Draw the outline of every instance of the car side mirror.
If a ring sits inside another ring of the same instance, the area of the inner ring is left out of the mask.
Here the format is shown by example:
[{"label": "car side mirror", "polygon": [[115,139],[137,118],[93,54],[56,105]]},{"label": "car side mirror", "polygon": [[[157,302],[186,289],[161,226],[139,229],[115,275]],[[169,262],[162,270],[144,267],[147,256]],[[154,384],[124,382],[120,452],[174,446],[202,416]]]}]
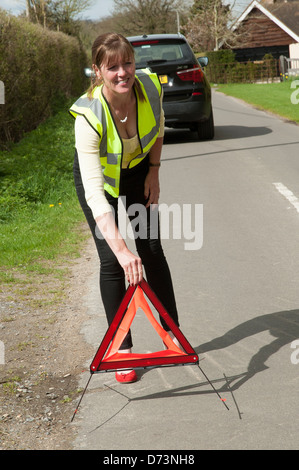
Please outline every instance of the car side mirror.
[{"label": "car side mirror", "polygon": [[84,68],[84,72],[86,77],[90,78],[94,78],[96,76],[95,73],[92,69],[93,68]]},{"label": "car side mirror", "polygon": [[197,60],[199,64],[203,67],[207,66],[209,61],[208,57],[198,57]]}]

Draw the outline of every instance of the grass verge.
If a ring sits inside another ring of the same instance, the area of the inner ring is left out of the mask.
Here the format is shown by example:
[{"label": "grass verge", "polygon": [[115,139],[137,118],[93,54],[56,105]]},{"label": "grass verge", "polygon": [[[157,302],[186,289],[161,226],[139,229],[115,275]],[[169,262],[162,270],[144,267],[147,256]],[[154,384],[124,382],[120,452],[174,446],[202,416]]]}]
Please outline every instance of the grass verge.
[{"label": "grass verge", "polygon": [[24,137],[19,143],[12,145],[9,150],[1,152],[0,157],[1,164],[0,169],[0,280],[4,282],[12,282],[22,272],[28,274],[33,272],[43,274],[55,272],[56,266],[65,258],[78,256],[80,243],[87,236],[80,231],[80,224],[84,219],[75,191],[72,171],[74,148],[74,121],[67,111],[70,103],[64,103],[59,111],[36,129]]},{"label": "grass verge", "polygon": [[275,83],[259,84],[233,84],[217,85],[217,89],[227,95],[241,99],[248,103],[253,105],[259,109],[262,109],[273,113],[289,120],[299,123],[299,80],[298,80]]}]

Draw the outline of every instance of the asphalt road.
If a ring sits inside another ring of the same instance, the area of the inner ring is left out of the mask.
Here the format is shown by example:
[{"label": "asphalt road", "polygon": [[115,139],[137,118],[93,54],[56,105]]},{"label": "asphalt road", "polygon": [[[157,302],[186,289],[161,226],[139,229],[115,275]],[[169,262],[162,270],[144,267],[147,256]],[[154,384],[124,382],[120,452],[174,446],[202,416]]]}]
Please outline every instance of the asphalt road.
[{"label": "asphalt road", "polygon": [[[298,292],[299,270],[299,127],[217,93],[213,94],[216,133],[213,141],[199,143],[190,132],[167,130],[161,170],[161,203],[173,207],[175,223],[168,226],[167,214],[162,217],[163,245],[171,268],[180,315],[181,330],[199,355],[201,367],[229,408],[225,407],[197,366],[175,367],[138,371],[140,379],[136,384],[123,385],[116,383],[113,373],[94,374],[73,424],[79,433],[74,444],[75,449],[104,450],[161,450],[298,449],[299,335],[299,297]],[[106,325],[99,298],[97,264],[95,260],[95,274],[88,282],[90,289],[81,307],[87,308],[90,318],[83,330],[86,340],[97,349],[106,330]],[[133,331],[136,350],[147,352],[159,349],[159,339],[141,312],[135,316]],[[87,371],[80,379],[84,387],[89,376]]]}]

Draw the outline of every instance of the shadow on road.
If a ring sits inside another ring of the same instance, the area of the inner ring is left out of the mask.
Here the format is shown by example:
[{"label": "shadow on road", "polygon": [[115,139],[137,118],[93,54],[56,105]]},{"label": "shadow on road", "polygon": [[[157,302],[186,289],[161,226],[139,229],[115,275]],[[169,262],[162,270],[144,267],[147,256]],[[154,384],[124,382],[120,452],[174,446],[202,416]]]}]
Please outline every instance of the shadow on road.
[{"label": "shadow on road", "polygon": [[[236,381],[232,386],[231,384],[237,377],[230,378],[229,381],[231,390],[236,390],[243,384],[250,379],[256,374],[269,368],[265,364],[267,360],[284,346],[289,344],[293,341],[299,339],[299,310],[292,310],[290,311],[284,311],[260,316],[242,323],[221,336],[199,346],[195,350],[200,355],[212,351],[226,348],[244,339],[262,332],[267,331],[273,336],[273,341],[261,347],[252,357],[248,365],[247,371],[242,375],[241,379]],[[223,390],[227,390],[226,385],[224,385]],[[290,348],[290,357],[292,351]]]},{"label": "shadow on road", "polygon": [[[201,355],[210,351],[219,350],[224,349],[251,336],[267,331],[273,336],[273,340],[259,349],[252,357],[248,365],[247,371],[231,376],[225,376],[210,380],[184,385],[171,389],[164,390],[139,396],[131,397],[110,386],[106,385],[110,390],[120,394],[127,399],[126,403],[109,418],[96,426],[91,432],[96,431],[122,411],[125,407],[131,403],[146,400],[151,400],[183,396],[187,397],[210,394],[214,394],[216,390],[219,397],[223,400],[219,394],[225,392],[229,392],[235,404],[240,419],[242,419],[243,412],[241,412],[234,396],[233,392],[239,388],[258,373],[268,369],[265,363],[272,355],[278,352],[280,348],[299,338],[299,309],[284,311],[259,316],[242,323],[224,334],[214,339],[195,348],[202,365],[202,359]],[[148,371],[144,371],[139,374],[140,378]],[[211,388],[211,384],[215,385],[214,389]]]},{"label": "shadow on road", "polygon": [[224,140],[244,138],[254,137],[266,135],[273,132],[270,128],[262,126],[255,127],[251,127],[238,125],[224,125],[222,126],[217,126],[215,129],[215,136],[214,140],[218,141],[219,140]]},{"label": "shadow on road", "polygon": [[[217,378],[213,378],[211,381],[216,387],[219,393],[227,392],[231,393],[239,388],[256,374],[267,369],[266,361],[282,347],[289,344],[293,341],[299,339],[299,309],[297,310],[285,311],[263,315],[247,321],[230,330],[225,334],[195,348],[195,351],[199,354],[200,364],[205,370],[205,367],[202,355],[210,351],[219,350],[224,349],[248,337],[267,331],[273,336],[273,341],[261,347],[252,357],[248,365],[247,371],[231,376],[225,376]],[[199,383],[184,385],[169,390],[163,390],[142,396],[130,398],[126,396],[128,403],[138,401],[153,399],[168,398],[182,396],[203,395],[215,393],[206,380]],[[140,377],[149,371],[138,372]],[[241,413],[236,404],[241,419]],[[290,348],[290,356],[292,351]]]},{"label": "shadow on road", "polygon": [[[270,128],[263,126],[259,126],[253,127],[237,125],[225,125],[221,126],[215,126],[215,137],[211,142],[215,141],[236,139],[253,137],[266,135],[272,132]],[[166,128],[165,133],[164,140],[164,144],[177,144],[189,142],[197,142],[200,144],[202,141],[199,140],[196,133],[186,129],[172,129]]]}]

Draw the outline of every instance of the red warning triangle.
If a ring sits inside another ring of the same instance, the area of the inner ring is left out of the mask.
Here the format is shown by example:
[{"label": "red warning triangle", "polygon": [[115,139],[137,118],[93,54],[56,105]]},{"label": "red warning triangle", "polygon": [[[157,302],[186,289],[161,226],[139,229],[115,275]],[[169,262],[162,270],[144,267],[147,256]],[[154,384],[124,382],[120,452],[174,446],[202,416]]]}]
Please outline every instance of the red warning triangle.
[{"label": "red warning triangle", "polygon": [[[91,373],[124,369],[139,368],[150,368],[162,366],[170,366],[188,364],[198,364],[199,360],[197,355],[192,347],[149,286],[147,282],[144,280],[136,286],[129,286],[118,310],[100,345],[94,358],[90,366]],[[167,347],[165,350],[145,354],[125,353],[119,353],[118,350],[130,328],[139,307],[143,310],[148,319]],[[156,320],[145,298],[144,293],[146,295],[161,316],[181,345],[183,350],[176,346],[169,335]]]}]

